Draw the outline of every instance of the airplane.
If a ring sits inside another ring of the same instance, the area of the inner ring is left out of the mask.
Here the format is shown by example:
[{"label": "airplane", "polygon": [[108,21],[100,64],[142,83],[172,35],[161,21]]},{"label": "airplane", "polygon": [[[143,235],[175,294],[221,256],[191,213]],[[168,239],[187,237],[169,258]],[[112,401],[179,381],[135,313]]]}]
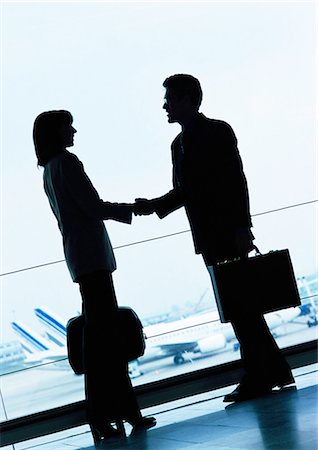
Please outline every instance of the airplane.
[{"label": "airplane", "polygon": [[44,360],[49,361],[59,361],[65,359],[66,355],[65,348],[58,345],[47,340],[40,334],[33,330],[28,325],[21,321],[15,321],[10,323],[13,330],[18,336],[22,347],[26,354],[26,357],[23,363],[27,365],[29,364],[42,363]]},{"label": "airplane", "polygon": [[54,312],[50,310],[46,307],[38,307],[34,309],[34,311],[36,316],[39,320],[45,327],[45,331],[47,335],[50,340],[58,345],[58,346],[63,347],[66,345],[66,332],[67,320],[61,317]]},{"label": "airplane", "polygon": [[[46,335],[48,339],[43,338],[41,335],[33,330],[24,323],[15,321],[11,323],[12,329],[18,334],[22,346],[29,354],[24,361],[25,365],[44,362],[66,362],[66,367],[69,367],[68,362],[66,342],[66,330],[67,320],[62,318],[54,312],[45,307],[39,307],[34,310],[37,318],[45,327]],[[129,364],[129,375],[134,378],[142,374],[138,367],[138,361],[131,361]]]},{"label": "airplane", "polygon": [[144,356],[139,359],[141,363],[149,359],[156,348],[158,357],[172,356],[175,364],[182,364],[185,360],[184,355],[190,353],[204,353],[211,352],[223,349],[226,345],[227,337],[220,330],[220,323],[218,315],[216,311],[183,318],[170,322],[159,323],[154,325],[150,325],[144,328],[144,332],[146,337],[146,351]]},{"label": "airplane", "polygon": [[[145,355],[138,359],[141,364],[149,360],[161,358],[171,354],[175,356],[174,360],[176,364],[181,363],[181,353],[188,352],[196,345],[188,346],[178,335],[177,339],[181,342],[174,342],[176,333],[182,328],[188,326],[192,327],[196,325],[211,321],[210,313],[203,315],[199,315],[193,322],[192,318],[178,320],[168,323],[161,323],[144,327],[144,333],[147,339]],[[60,343],[66,344],[66,320],[62,319],[55,313],[44,306],[40,306],[34,310],[37,317],[44,326],[48,337],[55,340],[58,337]],[[212,350],[218,350],[226,346],[226,339],[222,333],[215,333],[213,336],[213,346]],[[201,340],[202,331],[198,331],[197,327],[191,334],[196,334],[198,340],[198,332],[200,341],[199,346],[201,350],[205,351],[204,340]],[[214,332],[214,326],[208,323],[208,330],[204,329],[204,335],[208,335]],[[166,335],[168,335],[168,340],[166,344]]]},{"label": "airplane", "polygon": [[[49,339],[56,343],[60,346],[66,348],[66,328],[68,320],[62,318],[57,314],[43,305],[34,309],[35,314],[41,323],[41,324],[45,326],[45,331]],[[138,367],[138,361],[132,361],[128,363],[129,374],[132,379],[139,376],[142,374]],[[65,351],[65,356],[67,356],[66,353]]]},{"label": "airplane", "polygon": [[[239,349],[233,329],[230,323],[221,324],[217,310],[194,315],[169,322],[163,322],[153,325],[144,326],[144,332],[146,339],[146,348],[145,353],[142,357],[138,358],[138,363],[141,364],[156,359],[172,356],[175,364],[183,364],[186,360],[186,355],[193,353],[197,353],[206,354],[220,351],[226,347],[230,341],[236,341],[233,345],[234,350]],[[46,328],[48,337],[52,340],[52,334],[58,335],[60,344],[66,345],[66,320],[59,318],[59,316],[44,306],[35,309],[36,316]],[[292,321],[303,313],[301,307],[296,307],[266,314],[265,317],[270,329],[273,330],[284,324]]]},{"label": "airplane", "polygon": [[[145,355],[138,360],[141,363],[156,356],[173,356],[174,364],[181,364],[185,362],[187,354],[196,353],[207,354],[225,349],[229,342],[234,341],[233,350],[238,350],[239,346],[233,329],[229,322],[224,324],[220,322],[218,312],[214,311],[192,316],[172,322],[166,322],[148,326],[143,329],[148,339],[147,342]],[[293,321],[298,317],[303,316],[308,316],[307,327],[318,326],[318,309],[316,301],[314,299],[317,295],[317,275],[314,274],[306,279],[302,277],[302,282],[299,286],[301,297],[310,301],[299,306],[268,313],[264,315],[269,328],[273,332],[273,336],[277,337],[277,330],[280,326]],[[301,288],[306,286],[306,291],[301,293]]]},{"label": "airplane", "polygon": [[[221,323],[219,319],[219,315],[217,311],[212,311],[178,320],[173,322],[163,323],[147,326],[144,330],[147,339],[146,352],[148,348],[159,348],[162,356],[173,356],[173,360],[175,364],[183,364],[186,360],[185,355],[192,353],[199,353],[203,354],[215,352],[224,349],[229,342],[236,339],[234,331],[230,323]],[[301,315],[301,307],[296,307],[265,314],[264,316],[269,327],[272,331],[282,325],[292,321],[296,318]],[[239,347],[236,342],[232,348],[236,351]],[[139,359],[142,362],[144,356]],[[146,353],[145,359],[148,357]]]}]

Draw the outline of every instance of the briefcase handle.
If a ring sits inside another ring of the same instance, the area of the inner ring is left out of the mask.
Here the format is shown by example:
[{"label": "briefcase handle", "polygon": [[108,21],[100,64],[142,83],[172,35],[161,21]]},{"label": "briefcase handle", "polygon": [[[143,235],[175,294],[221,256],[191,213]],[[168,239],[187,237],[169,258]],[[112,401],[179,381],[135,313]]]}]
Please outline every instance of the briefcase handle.
[{"label": "briefcase handle", "polygon": [[262,254],[258,248],[254,243],[252,249],[247,253],[251,253],[250,252],[255,250],[257,256],[258,255],[262,255]]},{"label": "briefcase handle", "polygon": [[252,247],[246,256],[242,257],[237,257],[232,259],[228,259],[217,262],[216,265],[220,265],[229,263],[235,261],[242,260],[240,259],[245,260],[248,258],[248,254],[253,251],[257,252],[256,253],[256,257],[257,256],[263,255],[262,254],[258,248],[254,243]]}]

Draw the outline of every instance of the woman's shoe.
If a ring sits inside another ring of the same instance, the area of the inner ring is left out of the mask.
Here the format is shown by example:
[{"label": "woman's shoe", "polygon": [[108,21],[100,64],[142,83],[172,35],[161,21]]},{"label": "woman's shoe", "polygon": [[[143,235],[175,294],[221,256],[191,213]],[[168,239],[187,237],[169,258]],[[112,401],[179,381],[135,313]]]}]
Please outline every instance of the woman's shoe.
[{"label": "woman's shoe", "polygon": [[155,417],[141,417],[133,421],[129,421],[133,428],[132,432],[133,434],[144,431],[150,428],[155,426],[157,422],[156,421]]},{"label": "woman's shoe", "polygon": [[90,426],[94,442],[96,448],[102,448],[104,443],[111,439],[112,440],[123,439],[121,438],[125,437],[123,433],[120,431],[114,428],[109,424],[106,424],[101,427],[97,427],[92,425]]}]

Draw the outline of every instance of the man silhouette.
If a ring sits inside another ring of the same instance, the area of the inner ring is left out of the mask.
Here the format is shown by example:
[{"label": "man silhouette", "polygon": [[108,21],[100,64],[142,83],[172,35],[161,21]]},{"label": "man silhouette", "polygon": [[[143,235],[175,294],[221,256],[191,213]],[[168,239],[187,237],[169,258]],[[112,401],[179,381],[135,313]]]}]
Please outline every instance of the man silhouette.
[{"label": "man silhouette", "polygon": [[[150,200],[136,198],[135,215],[146,215],[155,212],[162,218],[184,205],[190,225],[196,253],[201,254],[208,268],[221,261],[241,257],[246,257],[253,248],[253,239],[247,182],[243,170],[242,162],[238,150],[236,137],[230,125],[223,121],[206,118],[199,110],[202,99],[202,91],[199,81],[191,75],[179,74],[168,77],[164,82],[165,94],[163,109],[167,111],[169,123],[180,123],[182,130],[172,143],[173,189],[164,196]],[[291,371],[272,336],[262,315],[252,312],[237,318],[231,322],[240,345],[241,355],[245,373],[240,383],[235,390],[224,398],[225,402],[241,401],[269,393],[273,387],[286,385],[294,382]]]}]

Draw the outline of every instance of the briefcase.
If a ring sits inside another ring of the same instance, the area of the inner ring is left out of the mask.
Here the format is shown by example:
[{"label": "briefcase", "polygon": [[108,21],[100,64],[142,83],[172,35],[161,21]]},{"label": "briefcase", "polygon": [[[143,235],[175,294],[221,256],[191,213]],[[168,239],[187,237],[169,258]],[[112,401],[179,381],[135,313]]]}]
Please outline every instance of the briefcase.
[{"label": "briefcase", "polygon": [[[118,350],[127,362],[134,360],[143,355],[145,350],[145,338],[141,321],[134,310],[128,307],[119,307],[117,311],[117,326],[120,331],[119,340],[116,344],[118,346]],[[84,374],[83,347],[84,315],[80,315],[69,320],[66,327],[68,360],[75,374]],[[107,343],[100,343],[101,347],[103,344],[106,352]]]},{"label": "briefcase", "polygon": [[225,323],[243,315],[246,317],[252,313],[266,313],[300,305],[300,298],[290,256],[288,249],[284,249],[270,252],[266,254],[259,253],[255,256],[219,263],[213,266],[208,267],[211,276],[212,284],[219,313],[221,322]]}]

